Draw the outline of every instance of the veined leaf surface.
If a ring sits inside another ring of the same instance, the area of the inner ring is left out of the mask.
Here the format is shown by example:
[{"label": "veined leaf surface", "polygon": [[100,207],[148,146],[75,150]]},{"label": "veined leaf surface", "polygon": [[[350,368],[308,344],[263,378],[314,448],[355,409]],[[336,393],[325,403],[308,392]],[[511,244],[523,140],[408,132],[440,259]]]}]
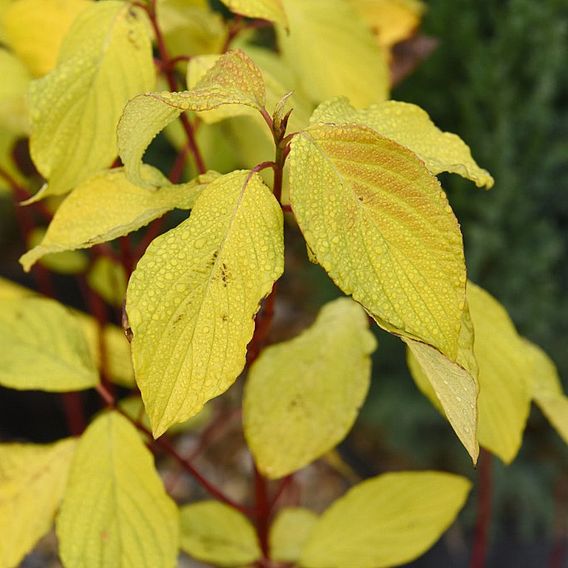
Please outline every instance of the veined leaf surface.
[{"label": "veined leaf surface", "polygon": [[153,87],[155,77],[150,40],[146,22],[141,11],[124,2],[111,0],[93,3],[77,17],[63,43],[56,69],[45,77],[32,83],[30,94],[32,129],[30,144],[31,155],[40,173],[49,181],[34,199],[53,194],[64,194],[99,170],[109,167],[117,154],[116,129],[123,107],[130,98]]},{"label": "veined leaf surface", "polygon": [[385,474],[358,484],[326,510],[315,526],[301,555],[300,565],[305,568],[381,568],[406,563],[416,558],[432,546],[451,524],[464,504],[471,486],[467,479],[455,475],[438,472],[406,472]]},{"label": "veined leaf surface", "polygon": [[283,4],[283,0],[221,0],[230,10],[238,14],[252,18],[256,18],[265,19],[279,24],[285,27],[287,26],[287,19]]},{"label": "veined leaf surface", "polygon": [[143,170],[146,179],[154,180],[162,185],[160,189],[152,191],[132,184],[127,178],[122,168],[107,170],[97,174],[80,184],[65,200],[56,212],[41,243],[21,257],[21,262],[27,272],[39,258],[46,254],[91,247],[96,244],[112,240],[136,230],[174,208],[190,209],[204,186],[216,177],[215,173],[206,174],[189,183],[171,186],[158,171],[146,165]]},{"label": "veined leaf surface", "polygon": [[269,294],[274,282],[283,272],[283,222],[281,209],[269,190],[255,173],[238,171],[218,178],[204,190],[197,201],[190,218],[171,231],[153,241],[131,277],[127,293],[127,311],[134,336],[132,345],[135,373],[155,435],[159,436],[173,423],[183,421],[196,414],[208,400],[222,393],[230,387],[244,367],[246,347],[253,335],[255,314],[263,297]]},{"label": "veined leaf surface", "polygon": [[102,415],[91,424],[79,442],[69,476],[69,480],[56,526],[62,561],[66,568],[81,566],[85,568],[171,568],[175,566],[179,543],[178,511],[174,503],[167,495],[155,468],[151,454],[139,437],[135,428],[121,415],[113,412]]},{"label": "veined leaf surface", "polygon": [[250,369],[244,395],[243,414],[245,437],[260,471],[269,478],[278,478],[304,467],[331,449],[343,439],[352,426],[368,391],[371,367],[370,355],[376,347],[376,341],[368,329],[368,322],[364,310],[350,299],[341,298],[324,306],[313,326],[294,339],[265,349]]},{"label": "veined leaf surface", "polygon": [[366,127],[319,125],[311,127],[294,137],[290,157],[290,201],[304,237],[318,261],[341,289],[363,305],[382,327],[393,333],[428,343],[455,361],[465,299],[465,270],[461,235],[457,221],[438,182],[412,152]]},{"label": "veined leaf surface", "polygon": [[205,501],[182,507],[180,511],[181,541],[181,549],[194,558],[215,566],[224,566],[231,567],[251,565],[262,556],[254,527],[244,515],[225,504],[215,501]]},{"label": "veined leaf surface", "polygon": [[442,172],[452,172],[472,181],[479,187],[491,188],[494,183],[492,176],[485,170],[479,167],[472,157],[469,147],[455,134],[442,131],[436,127],[425,111],[416,105],[395,101],[387,101],[359,110],[354,108],[345,97],[341,97],[322,103],[313,113],[310,123],[356,124],[367,126],[382,135],[406,147],[422,159],[430,172],[436,175]]},{"label": "veined leaf surface", "polygon": [[475,333],[474,352],[479,368],[479,391],[478,406],[479,415],[478,438],[480,444],[498,456],[506,463],[510,463],[516,455],[521,445],[523,432],[529,412],[530,406],[532,382],[532,368],[527,349],[505,309],[486,291],[469,281],[467,287],[467,298]]},{"label": "veined leaf surface", "polygon": [[17,444],[0,444],[0,528],[2,535],[0,542],[0,566],[7,568],[19,566],[25,555],[33,548],[37,541],[49,531],[66,486],[67,476],[75,447],[75,441],[70,439],[47,445]]},{"label": "veined leaf surface", "polygon": [[318,103],[336,96],[345,95],[358,107],[366,106],[386,99],[389,91],[389,72],[385,53],[377,44],[370,30],[351,6],[344,0],[283,0],[289,24],[289,32],[282,27],[278,27],[278,39],[284,57],[290,67],[295,71],[304,92],[308,94],[313,101]]},{"label": "veined leaf surface", "polygon": [[11,300],[1,300],[0,321],[0,384],[10,388],[22,390],[40,390],[56,392],[73,391],[91,388],[98,383],[98,375],[87,342],[75,317],[56,301],[34,297]]},{"label": "veined leaf surface", "polygon": [[301,553],[314,527],[318,520],[318,516],[310,510],[300,507],[295,508],[285,508],[279,511],[270,528],[269,538],[271,558],[279,562],[292,563],[296,563],[300,560]]},{"label": "veined leaf surface", "polygon": [[56,63],[62,41],[76,17],[91,4],[86,0],[18,0],[10,3],[0,18],[0,24],[3,30],[4,40],[12,50],[28,67],[35,76],[41,76],[52,70]]},{"label": "veined leaf surface", "polygon": [[264,107],[266,94],[261,72],[247,55],[238,49],[227,53],[220,57],[217,62],[203,77],[195,87],[189,91],[176,93],[164,92],[139,95],[129,102],[124,111],[118,127],[118,142],[120,155],[125,166],[127,175],[132,182],[143,187],[153,186],[141,176],[142,157],[146,149],[155,136],[184,111],[202,111],[214,109],[220,106],[230,104],[240,104],[259,110]]}]

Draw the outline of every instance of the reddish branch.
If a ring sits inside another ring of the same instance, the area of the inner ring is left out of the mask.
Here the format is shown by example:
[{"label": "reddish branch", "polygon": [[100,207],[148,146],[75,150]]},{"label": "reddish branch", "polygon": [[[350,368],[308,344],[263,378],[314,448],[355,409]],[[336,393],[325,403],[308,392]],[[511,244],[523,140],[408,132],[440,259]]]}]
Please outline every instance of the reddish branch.
[{"label": "reddish branch", "polygon": [[488,547],[489,533],[492,510],[492,472],[493,462],[491,454],[482,448],[479,457],[478,492],[477,511],[473,550],[470,564],[470,568],[484,568],[486,561]]}]

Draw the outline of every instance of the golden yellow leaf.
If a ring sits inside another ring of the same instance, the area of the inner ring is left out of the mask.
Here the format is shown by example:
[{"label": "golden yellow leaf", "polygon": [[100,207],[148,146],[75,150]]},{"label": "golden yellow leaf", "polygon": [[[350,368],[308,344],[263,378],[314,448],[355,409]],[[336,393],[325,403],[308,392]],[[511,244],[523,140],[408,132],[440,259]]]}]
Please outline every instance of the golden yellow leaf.
[{"label": "golden yellow leaf", "polygon": [[271,558],[279,562],[290,563],[297,563],[300,558],[302,550],[314,527],[318,520],[318,516],[313,512],[304,508],[298,507],[296,508],[286,508],[279,511],[270,528],[269,541],[271,554]]},{"label": "golden yellow leaf", "polygon": [[126,169],[127,175],[132,182],[143,187],[153,187],[141,174],[142,157],[146,149],[155,136],[183,112],[208,110],[229,104],[240,104],[259,110],[264,107],[266,94],[261,72],[248,56],[238,49],[228,52],[219,58],[215,65],[207,72],[195,87],[189,91],[174,93],[167,92],[142,94],[132,99],[125,108],[118,127],[118,140],[119,152]]},{"label": "golden yellow leaf", "polygon": [[86,0],[14,0],[6,9],[0,20],[4,38],[7,44],[26,65],[35,76],[44,75],[53,69],[56,63],[62,42],[77,16],[83,12],[92,3]]},{"label": "golden yellow leaf", "polygon": [[130,278],[127,294],[127,311],[134,336],[132,345],[135,374],[156,437],[174,423],[184,421],[197,413],[208,400],[221,394],[231,386],[244,367],[246,348],[253,334],[255,314],[263,297],[269,293],[274,282],[283,272],[283,224],[282,213],[278,203],[257,175],[247,171],[237,171],[219,178],[210,184],[198,198],[190,218],[171,231],[153,241]]},{"label": "golden yellow leaf", "polygon": [[303,90],[313,101],[318,103],[336,96],[346,95],[356,107],[362,107],[385,100],[388,96],[390,82],[386,54],[376,42],[371,32],[352,6],[344,0],[309,1],[303,0],[284,0],[284,6],[288,17],[289,31],[279,26],[278,30],[279,44],[284,57],[288,64],[295,72]]},{"label": "golden yellow leaf", "polygon": [[220,53],[226,41],[228,31],[221,14],[210,9],[207,1],[193,0],[159,0],[157,8],[158,22],[163,35],[166,46],[171,57],[200,55],[210,53]]},{"label": "golden yellow leaf", "polygon": [[471,487],[470,481],[462,477],[446,473],[428,471],[385,474],[358,484],[325,511],[313,529],[300,557],[300,565],[304,568],[345,568],[355,566],[359,568],[381,568],[406,563],[418,557],[435,543],[451,524],[463,506]]},{"label": "golden yellow leaf", "polygon": [[286,475],[307,465],[337,445],[346,435],[352,426],[368,391],[371,368],[370,355],[376,347],[376,341],[368,329],[368,321],[364,310],[350,299],[341,298],[324,306],[314,324],[299,336],[291,340],[265,349],[250,370],[244,393],[243,416],[245,436],[258,468],[267,477],[275,479]]},{"label": "golden yellow leaf", "polygon": [[0,384],[10,388],[22,390],[42,390],[54,392],[74,391],[91,388],[98,383],[98,375],[86,339],[76,318],[57,302],[52,300],[33,297],[24,297],[17,300],[1,300],[0,321]]},{"label": "golden yellow leaf", "polygon": [[0,528],[2,535],[0,542],[0,565],[4,568],[14,568],[20,564],[26,554],[33,548],[37,541],[49,531],[58,508],[66,485],[68,471],[75,447],[75,440],[68,439],[49,445],[15,444],[0,444]]},{"label": "golden yellow leaf", "polygon": [[29,129],[26,96],[31,78],[29,73],[20,61],[11,53],[5,49],[0,48],[0,75],[3,79],[0,83],[0,130],[6,130],[11,133],[17,135],[24,135],[28,133]]},{"label": "golden yellow leaf", "polygon": [[116,129],[123,107],[130,98],[153,87],[155,78],[150,39],[146,22],[141,11],[124,2],[111,0],[93,3],[77,17],[63,43],[57,66],[51,74],[32,83],[30,93],[32,130],[30,141],[31,154],[36,167],[49,182],[34,199],[38,199],[47,195],[65,193],[100,170],[109,167],[117,154]]},{"label": "golden yellow leaf", "polygon": [[478,439],[480,444],[498,456],[506,463],[510,463],[516,455],[521,445],[523,432],[530,408],[532,378],[530,362],[526,347],[517,332],[505,309],[488,293],[471,282],[467,283],[467,298],[475,332],[474,351],[479,368],[478,429]]},{"label": "golden yellow leaf", "polygon": [[442,131],[435,126],[425,111],[416,105],[395,101],[388,101],[373,105],[366,109],[356,110],[345,97],[341,97],[322,103],[313,113],[310,123],[359,124],[368,127],[406,147],[417,155],[423,161],[430,172],[436,175],[442,172],[452,172],[472,181],[479,187],[491,188],[494,183],[492,176],[485,170],[479,167],[472,157],[469,147],[457,135]]},{"label": "golden yellow leaf", "polygon": [[86,278],[89,287],[102,297],[108,303],[117,307],[121,307],[125,299],[127,280],[127,276],[122,264],[111,258],[101,256],[94,261],[91,266]]},{"label": "golden yellow leaf", "polygon": [[283,0],[221,0],[230,10],[238,14],[246,16],[250,18],[255,18],[268,20],[279,24],[285,27],[287,26],[287,18],[283,3]]},{"label": "golden yellow leaf", "polygon": [[389,48],[395,44],[412,36],[419,24],[425,9],[424,3],[417,0],[348,0],[376,35],[380,45]]},{"label": "golden yellow leaf", "polygon": [[145,225],[173,208],[190,209],[204,186],[217,176],[211,172],[189,183],[171,186],[159,172],[149,166],[145,166],[142,171],[146,178],[163,187],[157,190],[150,190],[136,186],[128,180],[122,168],[106,170],[93,176],[80,184],[63,202],[56,212],[41,243],[21,257],[20,261],[26,271],[43,255],[51,253],[85,248],[123,236]]},{"label": "golden yellow leaf", "polygon": [[135,428],[122,416],[115,412],[103,414],[92,423],[80,439],[69,475],[68,484],[56,525],[60,554],[64,567],[107,568],[171,568],[175,565],[179,543],[178,511],[174,503],[167,495],[155,468],[152,455],[139,437]]},{"label": "golden yellow leaf", "polygon": [[465,270],[461,235],[457,221],[438,182],[412,152],[362,126],[318,125],[294,136],[290,158],[290,198],[293,210],[307,243],[319,262],[341,289],[363,305],[380,326],[393,333],[430,344],[452,359],[456,359],[465,299]]},{"label": "golden yellow leaf", "polygon": [[262,556],[254,528],[248,519],[241,513],[225,504],[215,501],[204,501],[183,507],[180,511],[181,549],[194,558],[215,566],[231,567],[251,565]]},{"label": "golden yellow leaf", "polygon": [[568,444],[568,397],[564,394],[561,381],[554,363],[540,347],[524,338],[523,340],[531,365],[533,396],[535,402],[564,441]]}]

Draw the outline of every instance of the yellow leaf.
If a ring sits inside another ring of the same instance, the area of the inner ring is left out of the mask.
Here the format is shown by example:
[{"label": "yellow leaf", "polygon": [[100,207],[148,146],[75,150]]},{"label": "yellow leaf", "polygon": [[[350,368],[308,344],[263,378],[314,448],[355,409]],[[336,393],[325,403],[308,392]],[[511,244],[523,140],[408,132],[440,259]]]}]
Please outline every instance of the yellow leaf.
[{"label": "yellow leaf", "polygon": [[7,568],[19,566],[25,555],[33,548],[37,541],[49,531],[66,485],[68,471],[75,447],[75,441],[71,439],[48,445],[16,444],[0,444],[0,529],[2,536],[0,543],[0,566]]},{"label": "yellow leaf", "polygon": [[152,186],[141,175],[141,160],[146,149],[155,136],[184,111],[201,111],[213,109],[223,105],[238,104],[261,110],[265,103],[265,89],[261,72],[247,55],[238,49],[227,53],[220,57],[217,62],[203,77],[195,87],[189,91],[176,93],[164,92],[139,95],[129,102],[125,108],[118,127],[118,143],[120,155],[125,166],[127,175],[132,182],[143,187]]},{"label": "yellow leaf", "polygon": [[207,3],[197,0],[159,0],[157,8],[158,22],[164,38],[168,52],[172,57],[183,56],[192,56],[210,53],[220,53],[225,43],[228,31],[221,14],[210,9]]},{"label": "yellow leaf", "polygon": [[[19,138],[19,136],[5,129],[0,128],[0,167],[14,179],[19,183],[25,184],[25,180],[14,162],[13,155],[13,150],[15,145]],[[4,194],[11,195],[12,191],[11,184],[2,176],[0,176],[0,197]]]},{"label": "yellow leaf", "polygon": [[52,194],[63,194],[98,171],[110,166],[117,153],[116,130],[119,118],[126,102],[139,93],[151,89],[155,80],[150,38],[143,13],[124,2],[111,0],[93,3],[76,19],[62,45],[57,67],[49,75],[32,83],[30,93],[32,130],[30,142],[31,155],[40,173],[49,181],[34,200]]},{"label": "yellow leaf", "polygon": [[153,568],[171,568],[175,565],[179,543],[178,514],[176,506],[166,493],[154,466],[152,455],[140,439],[136,430],[126,419],[116,413],[107,413],[94,420],[79,442],[69,475],[68,484],[56,525],[63,565],[68,568],[80,566],[87,568],[124,568],[128,567]]},{"label": "yellow leaf", "polygon": [[313,512],[307,509],[298,507],[299,508],[287,508],[280,510],[271,527],[269,537],[269,542],[271,554],[271,558],[279,562],[288,563],[297,563],[300,558],[302,550],[314,527],[319,517]]},{"label": "yellow leaf", "polygon": [[[57,253],[47,254],[40,259],[40,264],[50,270],[62,274],[76,274],[84,272],[89,264],[89,258],[81,252],[77,251],[65,251]],[[28,247],[32,248],[40,244],[45,236],[46,229],[38,227],[31,232],[28,242]]]},{"label": "yellow leaf", "polygon": [[465,270],[461,235],[457,221],[438,182],[415,155],[401,146],[362,126],[318,125],[294,136],[290,158],[290,201],[307,243],[317,259],[341,289],[363,305],[382,327],[393,333],[430,344],[455,361],[465,299]]},{"label": "yellow leaf", "polygon": [[407,359],[412,376],[420,389],[430,400],[433,404],[447,419],[475,463],[479,453],[479,446],[477,438],[477,427],[478,423],[477,402],[479,389],[477,380],[478,368],[473,351],[474,343],[473,325],[468,307],[464,310],[459,342],[459,348],[456,362],[450,360],[431,346],[409,339],[403,339],[408,346]]},{"label": "yellow leaf", "polygon": [[28,133],[29,129],[26,96],[27,91],[31,78],[27,70],[20,61],[11,53],[4,49],[0,48],[0,75],[3,79],[0,83],[0,130],[6,130],[16,135],[24,135]]},{"label": "yellow leaf", "polygon": [[348,0],[374,32],[380,45],[389,48],[395,44],[412,36],[419,24],[425,9],[424,3],[417,0]]},{"label": "yellow leaf", "polygon": [[91,388],[97,384],[98,376],[85,338],[78,322],[61,304],[52,300],[32,297],[14,300],[2,300],[0,312],[0,384],[10,388],[22,390],[41,390],[55,392],[73,391]]},{"label": "yellow leaf", "polygon": [[221,0],[230,10],[238,14],[252,18],[265,19],[279,24],[287,28],[287,19],[285,10],[283,4],[283,0]]},{"label": "yellow leaf", "polygon": [[320,104],[312,116],[311,123],[358,124],[372,128],[380,134],[406,147],[417,155],[423,161],[430,172],[436,175],[442,172],[452,172],[472,181],[479,187],[491,188],[494,183],[492,176],[485,170],[479,167],[473,159],[469,148],[457,135],[442,131],[435,126],[425,111],[416,105],[395,101],[387,101],[362,110],[357,110],[344,98],[337,98]]},{"label": "yellow leaf", "polygon": [[475,333],[474,352],[479,368],[479,391],[478,406],[479,415],[478,438],[480,444],[498,456],[506,463],[510,463],[516,455],[521,445],[523,432],[530,408],[532,378],[530,361],[527,353],[527,349],[504,308],[484,290],[469,281],[467,287],[467,297]]},{"label": "yellow leaf", "polygon": [[438,472],[406,472],[385,474],[360,483],[328,508],[315,526],[301,555],[300,563],[303,568],[379,568],[402,564],[415,559],[432,546],[451,524],[464,504],[471,486],[467,479],[455,475]]},{"label": "yellow leaf", "polygon": [[[130,354],[130,346],[122,330],[114,325],[108,324],[103,331],[106,351],[106,370],[111,379],[118,384],[128,387],[135,386]],[[100,351],[97,322],[90,316],[80,311],[70,310],[78,319],[83,333],[87,342],[91,357],[95,362],[96,368],[100,368],[102,359]],[[35,291],[16,284],[4,278],[0,278],[0,301],[33,297],[41,298]]]},{"label": "yellow leaf", "polygon": [[133,333],[132,349],[135,373],[153,429],[154,435],[158,436],[174,423],[184,421],[197,413],[208,400],[221,394],[231,386],[244,367],[246,347],[253,335],[255,314],[263,297],[269,293],[274,282],[283,272],[283,220],[279,204],[257,175],[247,171],[237,171],[219,178],[210,184],[199,197],[190,218],[171,231],[154,240],[140,261],[129,282],[127,294],[127,310]]},{"label": "yellow leaf", "polygon": [[531,365],[533,392],[533,399],[554,428],[567,444],[568,442],[568,400],[563,391],[561,381],[554,363],[542,349],[524,338],[524,343]]},{"label": "yellow leaf", "polygon": [[113,259],[106,257],[98,257],[92,265],[87,275],[87,282],[90,288],[98,294],[108,303],[117,307],[121,307],[125,298],[127,281],[127,277],[124,269],[122,265]]},{"label": "yellow leaf", "polygon": [[182,550],[196,559],[218,566],[243,566],[252,564],[262,556],[254,528],[250,522],[244,515],[227,505],[214,501],[204,501],[183,507],[180,511],[181,543]]},{"label": "yellow leaf", "polygon": [[303,0],[284,0],[284,6],[289,20],[289,33],[282,28],[278,29],[279,44],[284,57],[290,67],[295,71],[303,89],[313,101],[318,103],[339,95],[347,96],[356,107],[363,107],[386,99],[389,91],[389,73],[386,55],[376,42],[370,30],[352,7],[344,0],[309,1]]},{"label": "yellow leaf", "polygon": [[34,75],[39,76],[46,74],[55,66],[58,56],[61,44],[76,17],[84,11],[91,3],[85,0],[16,0],[7,7],[1,19],[4,38],[7,44],[28,67]]},{"label": "yellow leaf", "polygon": [[250,370],[246,385],[243,406],[243,419],[246,439],[260,471],[270,478],[278,478],[304,467],[330,450],[342,440],[351,428],[368,391],[371,367],[370,355],[376,347],[376,341],[368,329],[368,322],[364,310],[350,299],[341,298],[324,306],[314,325],[295,339],[265,349]]},{"label": "yellow leaf", "polygon": [[126,177],[122,168],[103,171],[82,182],[63,202],[56,212],[41,243],[21,257],[20,261],[26,271],[43,255],[51,253],[85,248],[123,236],[147,224],[173,208],[190,209],[205,184],[215,178],[215,173],[210,173],[191,182],[174,186],[167,185],[160,173],[146,165],[142,170],[146,178],[162,185],[160,189],[153,191],[133,185]]}]

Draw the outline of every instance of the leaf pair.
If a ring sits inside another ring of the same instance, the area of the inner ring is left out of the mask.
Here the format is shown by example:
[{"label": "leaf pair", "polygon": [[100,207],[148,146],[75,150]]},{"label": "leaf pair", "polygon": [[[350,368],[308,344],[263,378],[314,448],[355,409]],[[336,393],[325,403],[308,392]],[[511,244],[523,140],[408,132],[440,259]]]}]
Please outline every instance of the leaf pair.
[{"label": "leaf pair", "polygon": [[14,568],[50,528],[57,510],[61,507],[57,521],[57,532],[63,565],[70,568],[80,565],[117,567],[138,566],[169,568],[174,566],[178,549],[178,514],[176,506],[167,495],[154,467],[152,455],[144,445],[133,426],[117,413],[107,413],[96,419],[79,440],[66,440],[50,445],[0,444],[0,527],[4,534],[0,547],[0,565]]},{"label": "leaf pair", "polygon": [[[452,522],[464,503],[470,488],[470,483],[462,477],[438,472],[408,472],[382,475],[358,484],[327,509],[320,518],[306,509],[283,509],[272,524],[269,540],[271,558],[280,562],[292,562],[304,568],[349,568],[354,565],[363,568],[378,568],[406,563],[419,556],[433,544]],[[239,566],[251,564],[260,559],[261,555],[254,529],[246,517],[222,504],[208,501],[183,507],[181,511],[181,548],[197,559],[219,566]]]}]

